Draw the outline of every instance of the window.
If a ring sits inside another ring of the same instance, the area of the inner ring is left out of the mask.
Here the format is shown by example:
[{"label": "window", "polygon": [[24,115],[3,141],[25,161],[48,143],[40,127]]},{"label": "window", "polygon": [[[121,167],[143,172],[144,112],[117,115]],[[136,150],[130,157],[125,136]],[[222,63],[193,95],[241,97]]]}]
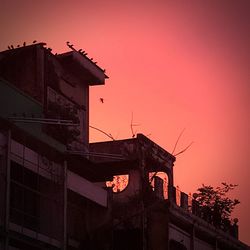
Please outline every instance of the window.
[{"label": "window", "polygon": [[168,175],[164,172],[150,172],[149,175],[149,182],[152,187],[153,190],[155,190],[155,182],[154,177],[156,176],[162,179],[163,181],[163,195],[164,199],[167,199],[168,197]]},{"label": "window", "polygon": [[117,193],[123,191],[127,186],[129,182],[129,175],[115,175],[114,177],[113,175],[113,180],[111,181],[107,181],[106,184],[107,187],[111,187],[113,188],[113,192]]}]

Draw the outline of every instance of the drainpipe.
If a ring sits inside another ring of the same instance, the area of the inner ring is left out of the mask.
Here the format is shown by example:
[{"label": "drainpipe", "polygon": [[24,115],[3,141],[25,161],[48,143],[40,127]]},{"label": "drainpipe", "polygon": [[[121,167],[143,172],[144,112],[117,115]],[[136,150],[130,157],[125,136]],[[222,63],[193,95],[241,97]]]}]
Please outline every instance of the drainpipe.
[{"label": "drainpipe", "polygon": [[63,168],[64,172],[64,188],[63,193],[64,191],[63,206],[63,250],[67,250],[67,161],[65,160],[63,164],[64,164]]},{"label": "drainpipe", "polygon": [[9,242],[9,222],[10,204],[10,161],[11,143],[11,131],[9,128],[8,132],[7,143],[7,151],[6,156],[7,154],[6,165],[6,197],[5,218],[5,230],[6,234],[5,243],[5,250],[8,250]]}]

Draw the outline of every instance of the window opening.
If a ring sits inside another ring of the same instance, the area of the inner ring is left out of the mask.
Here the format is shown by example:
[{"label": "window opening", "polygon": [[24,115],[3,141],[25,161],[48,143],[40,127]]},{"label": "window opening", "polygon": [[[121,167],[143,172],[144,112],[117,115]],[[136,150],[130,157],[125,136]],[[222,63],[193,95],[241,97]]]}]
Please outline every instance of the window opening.
[{"label": "window opening", "polygon": [[113,192],[118,193],[124,190],[127,186],[129,182],[129,175],[115,175],[114,177],[113,175],[113,180],[111,181],[107,181],[106,184],[107,187],[112,187]]},{"label": "window opening", "polygon": [[168,199],[168,175],[164,172],[150,172],[149,175],[149,179],[150,185],[151,185],[154,192],[155,187],[155,181],[153,177],[156,176],[162,179],[163,181],[163,193],[164,199]]}]

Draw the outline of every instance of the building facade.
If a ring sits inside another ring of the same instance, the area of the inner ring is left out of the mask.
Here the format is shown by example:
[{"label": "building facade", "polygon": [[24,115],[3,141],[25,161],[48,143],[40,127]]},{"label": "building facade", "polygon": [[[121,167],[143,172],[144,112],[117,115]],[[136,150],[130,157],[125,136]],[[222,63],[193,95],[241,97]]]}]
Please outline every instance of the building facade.
[{"label": "building facade", "polygon": [[[95,159],[91,159],[106,173],[106,179],[113,180],[113,219],[114,249],[121,250],[129,249],[172,250],[196,250],[249,249],[248,246],[238,240],[238,226],[235,224],[229,224],[227,228],[215,226],[211,221],[206,220],[195,200],[184,193],[179,191],[174,185],[174,177],[173,170],[175,157],[160,147],[142,134],[137,134],[136,138],[118,141],[91,143],[89,149],[93,152],[122,155],[126,160]],[[122,183],[124,177],[126,184]]]},{"label": "building facade", "polygon": [[[106,249],[111,243],[111,227],[106,226],[111,224],[109,197],[107,190],[101,188],[92,183],[99,180],[100,176],[94,164],[88,160],[88,103],[89,85],[104,84],[106,76],[103,70],[85,56],[72,49],[70,52],[58,55],[53,55],[50,50],[45,48],[45,44],[40,43],[11,50],[0,52],[0,171],[1,175],[0,188],[1,192],[0,209],[0,249],[18,250],[31,249],[81,249],[86,245],[90,249]],[[100,228],[107,228],[106,233],[99,235]]]},{"label": "building facade", "polygon": [[96,143],[89,143],[89,86],[104,84],[107,77],[104,71],[83,53],[67,43],[71,51],[59,55],[54,54],[41,43],[0,52],[0,215],[0,249],[11,250],[79,249],[86,250],[160,250],[177,249],[199,250],[250,249],[238,239],[238,225],[230,225],[226,232],[205,220],[196,204],[184,193],[178,191],[174,186],[174,177],[173,170],[175,157],[141,134],[131,139]]}]

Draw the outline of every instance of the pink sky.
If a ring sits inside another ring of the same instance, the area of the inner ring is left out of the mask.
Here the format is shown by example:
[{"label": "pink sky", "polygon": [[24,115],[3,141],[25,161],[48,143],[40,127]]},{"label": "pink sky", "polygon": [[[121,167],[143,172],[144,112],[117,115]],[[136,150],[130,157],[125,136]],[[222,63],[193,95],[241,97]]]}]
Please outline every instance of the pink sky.
[{"label": "pink sky", "polygon": [[[58,53],[67,51],[66,41],[71,41],[77,49],[82,48],[105,69],[110,78],[105,85],[92,87],[90,105],[90,124],[106,131],[118,139],[131,137],[130,126],[132,111],[135,123],[141,124],[135,129],[171,152],[182,129],[186,129],[178,145],[176,152],[180,151],[192,141],[195,141],[189,150],[177,157],[175,165],[175,183],[185,192],[194,192],[202,183],[217,186],[223,181],[240,185],[232,194],[242,201],[233,215],[239,217],[240,239],[250,245],[250,223],[249,214],[250,208],[249,191],[250,165],[250,77],[249,73],[250,61],[250,1],[239,0],[167,1],[114,1],[102,0],[66,1],[0,0],[0,50],[5,50],[11,43],[15,46],[24,42],[30,43],[34,40],[47,42],[48,46],[52,48],[54,53]],[[91,141],[108,140],[102,134],[91,131]],[[105,99],[103,105],[99,100],[100,96]]]}]

